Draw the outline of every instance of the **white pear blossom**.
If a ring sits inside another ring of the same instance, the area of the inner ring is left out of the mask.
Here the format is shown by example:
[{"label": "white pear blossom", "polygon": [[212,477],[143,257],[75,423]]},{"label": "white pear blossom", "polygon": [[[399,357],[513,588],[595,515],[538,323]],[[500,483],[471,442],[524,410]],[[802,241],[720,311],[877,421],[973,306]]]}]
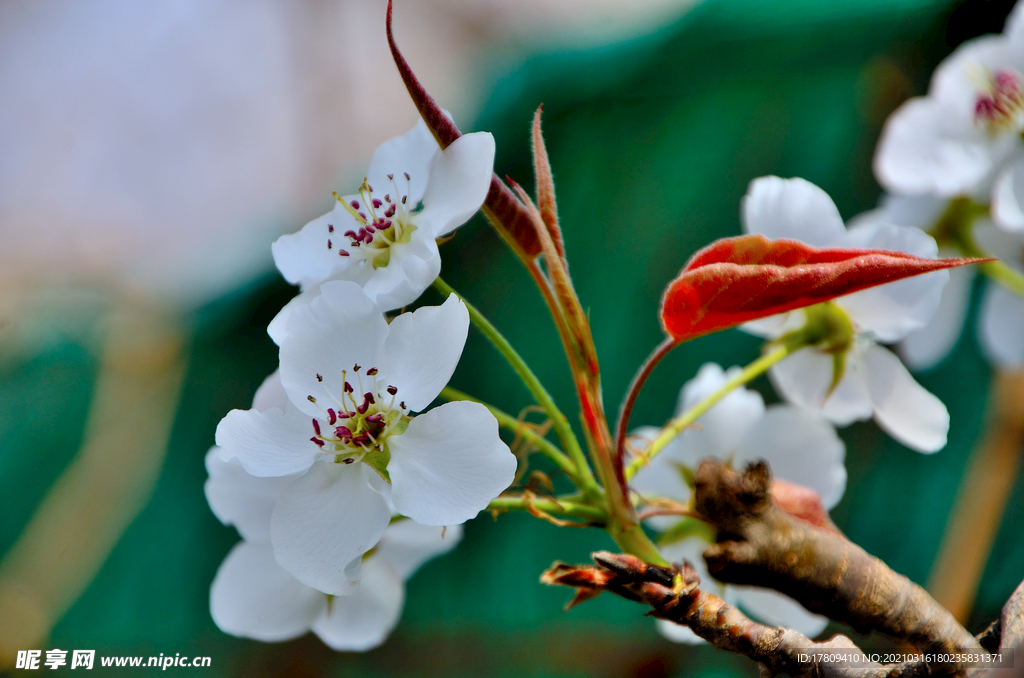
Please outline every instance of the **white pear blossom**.
[{"label": "white pear blossom", "polygon": [[987,204],[991,196],[994,222],[1010,231],[1024,231],[1024,144],[1020,138],[1024,128],[1024,11],[1019,4],[1008,18],[1003,34],[985,36],[966,42],[941,63],[933,75],[927,96],[913,98],[903,104],[887,121],[875,157],[875,173],[880,183],[890,192],[903,195],[927,195],[944,198],[960,195],[974,196]]},{"label": "white pear blossom", "polygon": [[[834,507],[842,496],[846,485],[845,447],[832,426],[817,413],[787,405],[766,406],[759,393],[740,387],[730,393],[675,439],[645,467],[638,472],[632,485],[642,496],[662,496],[684,503],[690,500],[691,491],[680,468],[694,472],[705,457],[721,459],[739,468],[752,461],[766,460],[776,478],[808,487],[816,491],[827,509]],[[824,628],[828,619],[809,612],[789,597],[767,589],[720,584],[708,575],[702,555],[709,543],[697,533],[658,546],[665,558],[676,563],[686,559],[693,564],[701,577],[702,587],[739,606],[767,623],[794,628],[810,636],[818,635]],[[724,372],[718,364],[708,363],[682,388],[677,409],[677,417],[716,391],[741,370],[736,366]],[[667,637],[678,642],[703,642],[687,628],[660,620],[657,627]],[[669,531],[679,523],[679,518],[657,515],[647,521],[658,530]],[[633,433],[635,447],[654,439],[660,429],[643,426]]]},{"label": "white pear blossom", "polygon": [[359,588],[347,596],[333,597],[300,583],[275,561],[270,539],[272,511],[280,495],[295,476],[260,478],[247,474],[237,460],[224,461],[215,446],[205,458],[209,477],[204,488],[212,510],[223,523],[235,526],[243,537],[223,561],[211,585],[210,612],[218,627],[226,633],[267,642],[284,641],[313,631],[325,644],[338,651],[364,651],[380,645],[398,622],[404,602],[404,584],[425,561],[450,551],[461,540],[461,525],[445,528],[422,526],[407,518],[390,524],[377,546],[362,559],[362,578]]},{"label": "white pear blossom", "polygon": [[[873,417],[878,425],[898,441],[919,452],[932,453],[945,446],[950,417],[944,404],[915,381],[896,355],[879,343],[897,342],[929,322],[939,304],[943,287],[950,277],[946,271],[937,271],[844,296],[832,302],[850,322],[854,334],[845,352],[841,378],[834,384],[835,355],[813,348],[803,348],[770,369],[771,382],[785,399],[801,407],[820,410],[829,420],[841,426]],[[774,239],[795,239],[817,247],[840,247],[897,250],[932,259],[938,255],[936,241],[919,229],[878,222],[862,223],[846,229],[834,203],[824,191],[806,180],[765,177],[753,181],[743,202],[743,228],[750,233],[759,233]],[[744,324],[745,331],[772,339],[803,326],[807,313],[799,310]]]},{"label": "white pear blossom", "polygon": [[473,517],[513,481],[517,461],[499,437],[497,422],[484,406],[474,402],[451,402],[424,412],[446,384],[462,353],[470,321],[465,306],[454,294],[440,307],[425,307],[397,316],[389,325],[373,302],[355,282],[334,281],[323,284],[319,297],[292,310],[280,349],[279,377],[268,380],[250,411],[232,410],[219,424],[216,439],[225,459],[237,458],[248,473],[262,478],[300,474],[285,487],[273,510],[270,535],[276,561],[303,584],[332,595],[350,594],[358,580],[360,558],[378,542],[391,520],[392,510],[427,526],[457,525]]},{"label": "white pear blossom", "polygon": [[441,261],[435,238],[443,237],[465,223],[481,207],[490,185],[495,148],[492,135],[481,132],[464,135],[442,151],[422,120],[412,130],[381,145],[374,154],[367,174],[357,193],[339,198],[332,211],[306,224],[299,232],[281,237],[272,246],[276,266],[290,283],[301,285],[302,294],[286,306],[267,330],[280,346],[289,313],[299,304],[308,303],[324,282],[331,280],[354,280],[384,312],[412,303],[439,276]]},{"label": "white pear blossom", "polygon": [[[928,369],[948,355],[962,334],[970,304],[971,288],[976,275],[975,267],[961,267],[949,270],[950,282],[943,288],[940,305],[932,319],[924,326],[909,333],[899,345],[900,353],[906,363],[914,369]],[[978,339],[987,358],[998,367],[1012,369],[1024,366],[1024,300],[996,283],[989,281],[986,285],[979,314]],[[885,223],[930,230],[949,207],[950,200],[926,196],[906,196],[884,195],[878,208],[854,218],[850,224]],[[999,228],[987,217],[979,217],[972,228],[972,234],[983,249],[1016,270],[1024,272],[1024,233],[1009,232]],[[940,250],[940,256],[957,256],[953,250]]]}]

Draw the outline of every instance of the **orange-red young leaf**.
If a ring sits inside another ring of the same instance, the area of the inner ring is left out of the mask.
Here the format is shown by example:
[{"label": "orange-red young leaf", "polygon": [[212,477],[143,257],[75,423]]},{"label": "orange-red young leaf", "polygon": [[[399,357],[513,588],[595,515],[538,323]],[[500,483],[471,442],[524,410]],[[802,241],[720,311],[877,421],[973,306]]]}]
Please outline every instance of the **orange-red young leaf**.
[{"label": "orange-red young leaf", "polygon": [[697,252],[666,289],[661,302],[661,322],[668,335],[679,342],[756,319],[822,302],[871,287],[938,270],[987,261],[983,259],[928,259],[896,251],[831,248],[816,248],[797,241],[785,240],[772,241],[759,234],[719,240]]},{"label": "orange-red young leaf", "polygon": [[[541,247],[527,211],[497,175],[492,174],[491,183],[482,209],[505,240],[514,248],[527,257],[537,257],[541,252]],[[392,0],[388,1],[386,16],[386,35],[395,64],[415,106],[442,149],[446,148],[461,136],[461,132],[420,82],[396,45],[392,28]]]}]

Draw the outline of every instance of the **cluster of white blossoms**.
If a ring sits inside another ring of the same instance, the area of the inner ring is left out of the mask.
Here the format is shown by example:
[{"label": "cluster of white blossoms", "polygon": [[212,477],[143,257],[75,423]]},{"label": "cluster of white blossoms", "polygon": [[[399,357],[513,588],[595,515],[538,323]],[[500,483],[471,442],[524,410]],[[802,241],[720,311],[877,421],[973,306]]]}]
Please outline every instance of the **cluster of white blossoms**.
[{"label": "cluster of white blossoms", "polygon": [[467,135],[442,151],[421,122],[414,130],[379,147],[357,195],[340,197],[338,208],[274,244],[275,259],[284,276],[303,290],[272,322],[269,331],[280,350],[280,367],[258,390],[251,410],[233,410],[220,422],[208,463],[207,497],[217,516],[238,528],[244,539],[222,564],[211,590],[212,616],[224,632],[264,640],[283,640],[312,630],[334,649],[363,650],[381,643],[397,620],[403,601],[403,582],[423,561],[451,549],[461,536],[457,527],[483,509],[513,482],[517,460],[499,437],[497,421],[482,404],[456,401],[427,410],[454,373],[467,337],[470,314],[454,294],[439,306],[427,306],[388,319],[384,313],[414,301],[436,279],[441,264],[435,240],[461,225],[478,210],[486,195],[494,156],[493,138],[483,133]]},{"label": "cluster of white blossoms", "polygon": [[[880,427],[909,448],[930,454],[945,446],[950,417],[944,404],[915,381],[898,357],[881,343],[895,343],[928,323],[939,306],[942,290],[949,278],[947,271],[938,271],[841,297],[830,303],[831,321],[844,325],[848,336],[843,344],[801,349],[771,369],[772,382],[782,397],[800,407],[818,410],[839,427],[873,417]],[[764,177],[753,181],[743,202],[742,219],[745,231],[777,239],[799,240],[813,246],[895,250],[933,259],[939,253],[934,239],[921,230],[872,219],[859,220],[847,229],[833,201],[823,190],[804,180]],[[813,307],[746,323],[743,329],[775,340],[803,326],[816,311]]]},{"label": "cluster of white blossoms", "polygon": [[[776,478],[810,488],[819,494],[826,510],[834,507],[842,497],[846,485],[845,448],[832,425],[817,412],[788,405],[766,406],[759,393],[740,387],[730,393],[698,419],[695,426],[685,430],[637,473],[631,486],[642,496],[663,496],[685,504],[691,498],[691,487],[687,481],[704,458],[718,458],[740,468],[751,461],[766,460]],[[702,555],[712,537],[702,523],[693,518],[657,516],[647,519],[650,525],[663,533],[658,545],[664,557],[673,562],[689,561],[701,576],[701,586],[767,623],[789,627],[813,637],[825,628],[828,619],[807,611],[798,603],[785,595],[763,588],[720,584],[708,575]],[[725,372],[716,364],[708,363],[682,388],[676,414],[687,411],[717,391],[740,370],[736,366]],[[658,629],[667,637],[678,642],[703,643],[688,627],[658,620]],[[640,448],[659,434],[660,428],[642,427],[633,432],[634,447]]]},{"label": "cluster of white blossoms", "polygon": [[[1018,5],[1009,16],[1003,34],[985,36],[965,42],[935,69],[927,95],[910,99],[888,119],[875,156],[875,174],[889,194],[869,219],[930,230],[935,228],[954,200],[970,199],[988,213],[977,215],[972,235],[985,251],[1024,273],[1024,33],[1024,7]],[[928,367],[938,362],[952,349],[964,327],[974,270],[967,267],[954,271],[937,316],[928,325],[907,337],[901,352],[913,366]],[[978,327],[980,342],[987,356],[998,366],[1014,368],[1024,365],[1024,300],[999,285],[987,285]]]}]

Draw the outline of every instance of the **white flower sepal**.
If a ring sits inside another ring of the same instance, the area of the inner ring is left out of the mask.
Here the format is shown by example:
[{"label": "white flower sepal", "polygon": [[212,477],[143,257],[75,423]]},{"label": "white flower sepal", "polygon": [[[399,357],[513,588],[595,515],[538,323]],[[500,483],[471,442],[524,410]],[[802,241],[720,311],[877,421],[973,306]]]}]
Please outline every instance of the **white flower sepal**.
[{"label": "white flower sepal", "polygon": [[312,631],[327,645],[338,651],[366,651],[381,644],[397,623],[404,603],[404,584],[425,561],[450,551],[461,540],[462,528],[457,525],[445,529],[420,525],[408,519],[391,524],[373,551],[361,559],[362,578],[358,589],[345,596],[331,597],[299,582],[275,561],[270,538],[270,519],[277,498],[293,477],[260,478],[248,475],[236,460],[223,461],[216,447],[205,458],[209,477],[204,488],[212,510],[223,523],[236,526],[243,537],[223,561],[211,585],[210,608],[215,623],[226,633],[267,642],[285,641]]},{"label": "white flower sepal", "polygon": [[[846,484],[845,447],[830,423],[816,413],[786,405],[766,407],[760,393],[739,387],[730,393],[669,444],[635,475],[632,487],[643,496],[663,496],[686,504],[692,492],[680,472],[680,466],[695,471],[704,458],[718,458],[740,468],[751,461],[766,460],[776,478],[808,487],[818,493],[826,509],[834,507],[842,497]],[[671,562],[690,561],[701,577],[701,586],[768,623],[790,627],[813,637],[824,629],[828,619],[809,612],[789,597],[767,589],[720,584],[708,575],[702,555],[709,543],[697,535],[659,546],[663,556]],[[708,363],[682,388],[676,414],[682,414],[716,391],[741,370],[737,366],[725,371],[716,364]],[[660,620],[657,627],[666,637],[677,642],[703,642],[687,628]],[[641,448],[658,434],[658,428],[642,427],[633,433],[635,446]],[[671,529],[679,520],[670,516],[656,516],[647,521],[660,532]]]},{"label": "white flower sepal", "polygon": [[280,385],[287,397],[286,407],[229,412],[217,428],[217,442],[225,459],[237,458],[249,474],[260,476],[300,475],[285,488],[272,513],[271,537],[277,562],[304,584],[333,595],[345,595],[359,574],[343,567],[374,547],[389,523],[393,510],[424,525],[455,525],[472,518],[513,481],[517,461],[499,437],[497,422],[482,404],[454,401],[422,413],[444,388],[461,355],[468,331],[468,310],[454,294],[440,307],[426,307],[398,316],[389,324],[357,284],[346,281],[324,283],[320,296],[293,311],[280,352]]},{"label": "white flower sepal", "polygon": [[[873,417],[880,427],[901,443],[920,452],[931,453],[945,447],[950,417],[944,404],[915,381],[896,355],[876,342],[895,343],[926,324],[936,311],[949,272],[937,271],[840,297],[832,302],[848,317],[855,335],[845,356],[845,370],[833,389],[833,355],[813,348],[801,349],[770,369],[771,380],[784,399],[805,408],[820,410],[832,422],[842,425]],[[743,202],[743,221],[746,232],[802,241],[813,246],[896,250],[931,258],[938,256],[935,240],[919,229],[878,222],[862,223],[847,230],[831,198],[820,188],[802,179],[763,177],[753,181]],[[773,339],[802,326],[807,315],[801,309],[745,324],[741,328],[751,333]]]},{"label": "white flower sepal", "polygon": [[298,306],[309,302],[318,292],[320,285],[331,280],[348,280],[358,283],[383,312],[412,303],[439,276],[441,260],[435,239],[454,231],[478,211],[490,187],[495,149],[493,137],[487,132],[465,134],[442,151],[422,120],[410,132],[385,142],[375,152],[364,182],[357,194],[342,197],[330,212],[306,224],[299,232],[278,238],[272,249],[277,268],[290,283],[300,285],[302,293],[283,308],[267,330],[279,346],[286,330],[288,315]]}]

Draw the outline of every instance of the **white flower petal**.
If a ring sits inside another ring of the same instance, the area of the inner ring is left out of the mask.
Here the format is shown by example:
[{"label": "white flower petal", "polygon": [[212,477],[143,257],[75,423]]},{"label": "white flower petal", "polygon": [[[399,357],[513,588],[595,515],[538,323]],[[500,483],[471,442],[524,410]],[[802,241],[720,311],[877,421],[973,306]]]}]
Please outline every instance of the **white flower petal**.
[{"label": "white flower petal", "polygon": [[873,410],[871,400],[860,372],[859,359],[856,348],[847,354],[844,376],[834,391],[828,396],[833,374],[833,361],[831,356],[812,349],[802,349],[785,359],[770,370],[769,375],[777,392],[789,402],[804,408],[821,411],[826,418],[840,426],[844,426],[856,421],[870,418]]},{"label": "white flower petal", "polygon": [[[422,198],[428,182],[428,169],[435,155],[441,151],[439,146],[424,122],[420,120],[409,132],[389,140],[379,146],[373,156],[366,176],[374,191],[373,196],[381,200],[386,193],[396,197],[407,194],[409,204],[415,206]],[[403,173],[408,173],[410,178],[407,183]],[[388,179],[388,175],[392,175],[393,179]]]},{"label": "white flower petal", "polygon": [[[351,265],[349,258],[338,256],[338,246],[343,240],[342,233],[348,230],[358,230],[360,225],[337,200],[332,211],[308,223],[298,232],[282,236],[272,245],[274,260],[279,270],[288,282],[300,285],[305,288],[331,278],[341,270]],[[332,240],[332,249],[327,247],[328,239]]]},{"label": "white flower petal", "polygon": [[235,526],[244,539],[270,541],[270,516],[283,489],[294,480],[294,476],[270,477],[262,478],[248,475],[237,460],[225,461],[221,459],[219,448],[213,446],[206,456],[205,463],[209,476],[204,485],[204,492],[212,511],[223,524]]},{"label": "white flower petal", "polygon": [[[341,373],[346,372],[348,380],[356,386],[356,376],[352,370],[357,363],[364,370],[375,367],[384,375],[388,371],[383,347],[388,328],[381,312],[356,284],[348,281],[332,281],[321,286],[321,294],[308,304],[294,309],[288,319],[287,332],[280,349],[281,381],[292,403],[309,416],[325,418],[324,409],[338,406],[337,398],[341,396],[345,379]],[[308,395],[318,399],[318,403],[310,402]]]},{"label": "white flower petal", "polygon": [[769,408],[763,417],[747,430],[734,459],[734,466],[741,467],[748,462],[765,459],[776,477],[810,488],[819,494],[826,509],[831,509],[839,502],[845,489],[847,476],[844,464],[845,446],[832,425],[817,413],[784,405],[776,405]]},{"label": "white flower petal", "polygon": [[463,530],[462,525],[453,525],[448,527],[428,526],[421,525],[410,519],[406,519],[391,523],[376,550],[376,556],[389,564],[402,581],[409,579],[423,564],[432,559],[449,552],[456,547],[462,538]]},{"label": "white flower petal", "polygon": [[260,477],[289,475],[304,471],[312,464],[319,448],[308,439],[313,435],[311,421],[306,415],[289,405],[286,411],[272,408],[262,412],[254,410],[232,410],[221,420],[216,430],[216,443],[221,449],[221,459],[228,460],[236,457],[248,473]]},{"label": "white flower petal", "polygon": [[281,382],[279,370],[274,370],[261,384],[258,388],[254,396],[252,409],[261,412],[274,408],[284,411],[289,405],[289,400]]},{"label": "white flower petal", "polygon": [[947,123],[948,110],[930,97],[915,97],[902,104],[888,119],[883,129],[874,160],[874,172],[879,182],[886,190],[898,193],[929,194],[948,197],[977,191],[991,175],[996,161],[1006,151],[1000,146],[994,146],[986,137],[974,135],[968,123],[960,130]]},{"label": "white flower petal", "polygon": [[1024,232],[1024,157],[1018,156],[1002,170],[995,180],[992,193],[991,212],[993,220],[1001,227],[1012,232]]},{"label": "white flower petal", "polygon": [[493,172],[495,145],[492,135],[484,132],[463,135],[433,159],[429,172],[429,181],[423,199],[423,210],[413,219],[416,226],[425,225],[435,238],[444,236],[463,224],[479,210],[488,192]]},{"label": "white flower petal", "polygon": [[752,181],[742,202],[743,229],[748,233],[762,234],[771,239],[793,239],[818,247],[840,246],[846,235],[842,219],[832,199],[822,189],[801,178],[785,179],[774,176],[766,176]]},{"label": "white flower petal", "polygon": [[950,280],[943,289],[938,309],[930,322],[923,327],[908,334],[899,347],[899,353],[908,366],[914,369],[923,369],[933,366],[945,357],[954,347],[962,332],[967,315],[972,283],[975,275],[974,267],[962,267],[949,270]]},{"label": "white flower petal", "polygon": [[894,438],[908,447],[924,453],[935,452],[945,446],[949,427],[949,414],[944,404],[937,398],[918,384],[896,356],[888,349],[872,344],[864,354],[865,378],[874,406],[874,417],[879,426]]},{"label": "white flower petal", "polygon": [[466,305],[453,293],[441,306],[423,307],[413,312],[400,315],[391,322],[385,346],[389,365],[388,375],[389,382],[398,388],[397,398],[405,402],[411,411],[421,411],[429,405],[449,381],[461,357],[468,333],[470,320]]},{"label": "white flower petal", "polygon": [[313,465],[307,473],[285,488],[274,510],[271,523],[271,535],[277,562],[302,583],[332,595],[346,595],[352,592],[355,585],[345,573],[346,566],[376,545],[390,522],[390,513],[383,497],[371,488],[368,476],[373,470],[363,463],[337,464],[320,461]]},{"label": "white flower petal", "polygon": [[[884,285],[842,297],[836,301],[845,310],[860,329],[869,330],[879,341],[890,342],[900,340],[910,332],[924,326],[935,313],[940,301],[942,290],[949,278],[948,271],[937,271]],[[898,251],[926,258],[937,258],[938,248],[933,238],[919,229],[882,223],[861,225],[849,231],[849,247]]]},{"label": "white flower petal", "polygon": [[389,436],[387,443],[391,458],[387,468],[392,482],[392,499],[398,512],[424,525],[452,525],[462,523],[473,517],[513,482],[517,461],[499,437],[497,422],[484,406],[477,403],[461,401],[444,404],[412,419],[404,434]]},{"label": "white flower petal", "polygon": [[995,364],[1002,368],[1017,369],[1024,365],[1024,300],[997,284],[989,282],[985,292],[980,313],[979,332],[979,339],[986,356]]},{"label": "white flower petal", "polygon": [[237,636],[251,638],[264,642],[279,642],[300,636],[308,632],[313,621],[323,612],[327,602],[325,595],[298,582],[275,562],[270,543],[254,543],[243,541],[234,547],[219,568],[211,586],[210,601],[211,615],[219,628],[226,633]]},{"label": "white flower petal", "polygon": [[817,636],[826,628],[828,621],[826,617],[811,613],[793,599],[776,591],[758,587],[730,585],[730,589],[740,607],[759,620],[770,625],[793,629],[802,633],[810,638]]},{"label": "white flower petal", "polygon": [[803,327],[806,322],[806,315],[802,309],[770,316],[742,324],[739,329],[750,334],[769,339],[775,339],[789,332]]},{"label": "white flower petal", "polygon": [[403,307],[413,302],[430,286],[440,273],[441,261],[437,245],[433,237],[426,228],[412,231],[409,242],[393,244],[390,248],[391,253],[388,265],[373,270],[371,264],[367,262],[364,270],[372,270],[363,284],[364,291],[377,305],[383,311],[389,311]]},{"label": "white flower petal", "polygon": [[912,227],[927,231],[932,228],[948,207],[950,203],[948,199],[925,195],[904,195],[884,194],[880,201],[880,208],[851,219],[846,226],[850,229],[862,223],[874,223],[879,222]]},{"label": "white flower petal", "polygon": [[1018,63],[1024,63],[1024,5],[1018,2],[1011,11],[1005,23],[1003,33],[1007,40],[1007,49],[1013,62]]},{"label": "white flower petal", "polygon": [[333,598],[330,605],[312,624],[312,630],[326,644],[336,651],[365,651],[378,646],[384,641],[399,620],[404,602],[404,585],[396,573],[380,557],[370,556],[363,565],[361,586],[351,595]]},{"label": "white flower petal", "polygon": [[[701,460],[708,457],[727,459],[735,452],[748,429],[764,415],[765,408],[763,399],[759,393],[741,387],[732,391],[696,421],[696,425],[683,431],[679,437],[681,443],[680,460],[695,469]],[[726,381],[739,373],[742,369],[734,366],[725,372],[715,363],[705,363],[698,371],[695,377],[685,384],[680,395],[676,416],[680,415],[697,405],[724,385]]]}]

